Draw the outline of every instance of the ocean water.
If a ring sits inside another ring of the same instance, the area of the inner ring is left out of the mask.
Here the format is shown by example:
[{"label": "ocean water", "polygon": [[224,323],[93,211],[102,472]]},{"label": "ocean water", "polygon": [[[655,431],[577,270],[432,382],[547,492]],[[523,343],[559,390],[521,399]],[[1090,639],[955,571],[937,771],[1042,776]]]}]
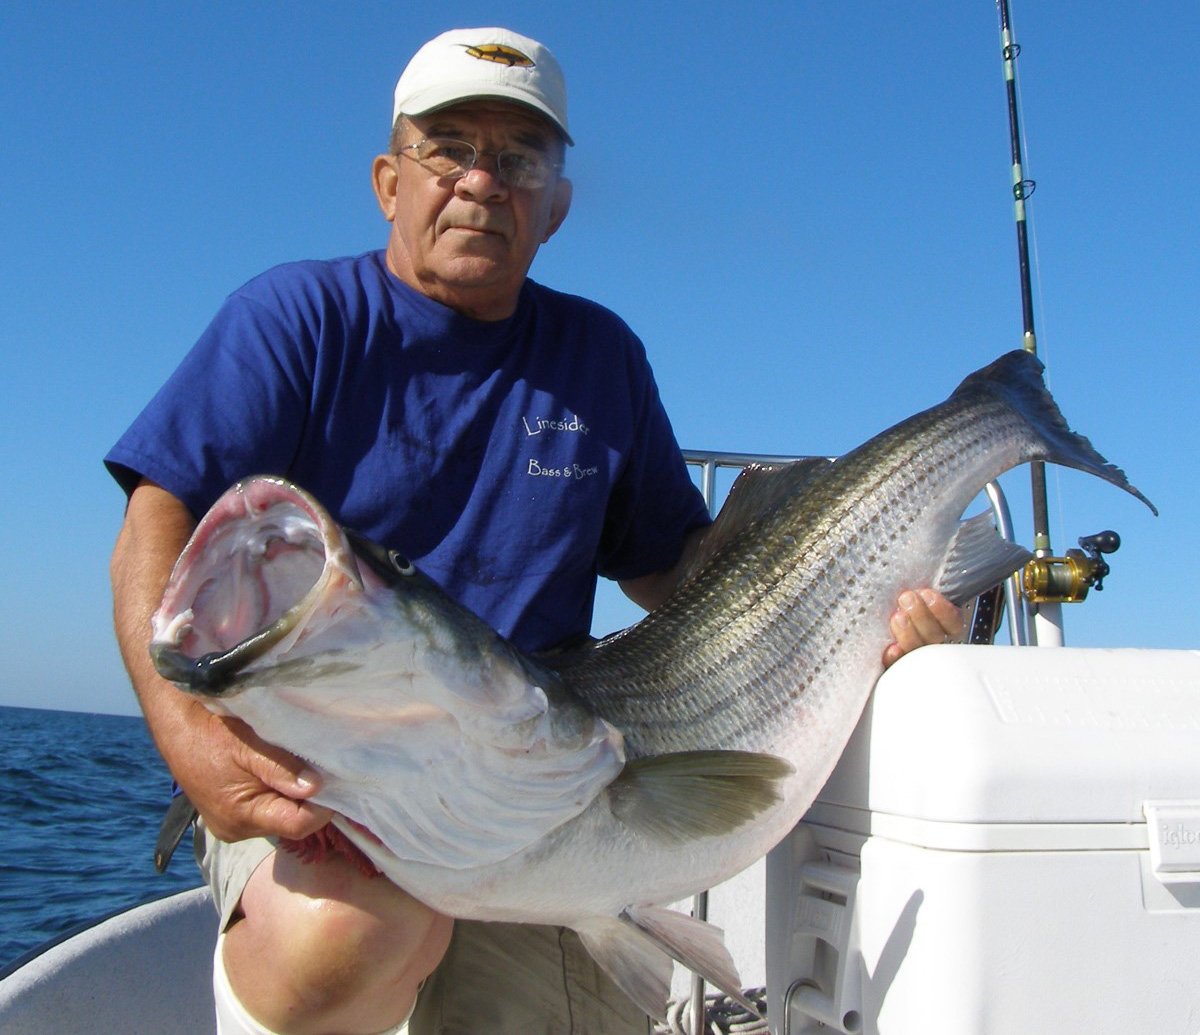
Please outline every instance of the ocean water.
[{"label": "ocean water", "polygon": [[20,708],[0,707],[0,970],[25,953],[81,925],[125,908],[202,883],[186,836],[165,874],[155,873],[152,854],[161,818],[170,799],[171,780],[140,718]]}]

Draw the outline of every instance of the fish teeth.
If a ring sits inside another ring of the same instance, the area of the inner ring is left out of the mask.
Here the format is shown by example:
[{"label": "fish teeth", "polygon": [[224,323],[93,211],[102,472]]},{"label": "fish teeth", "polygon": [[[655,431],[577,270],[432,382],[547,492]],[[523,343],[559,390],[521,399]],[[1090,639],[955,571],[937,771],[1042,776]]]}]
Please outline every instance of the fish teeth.
[{"label": "fish teeth", "polygon": [[175,645],[180,645],[193,629],[194,612],[189,608],[174,616],[161,631],[156,631],[155,639]]}]

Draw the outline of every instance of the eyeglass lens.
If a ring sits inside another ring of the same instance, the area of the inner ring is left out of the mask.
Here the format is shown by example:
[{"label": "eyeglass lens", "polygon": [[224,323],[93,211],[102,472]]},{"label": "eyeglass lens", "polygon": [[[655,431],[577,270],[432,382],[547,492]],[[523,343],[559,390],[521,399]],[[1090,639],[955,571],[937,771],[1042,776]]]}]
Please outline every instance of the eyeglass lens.
[{"label": "eyeglass lens", "polygon": [[481,154],[495,155],[498,177],[509,186],[519,188],[533,188],[544,186],[557,166],[535,151],[520,149],[504,149],[497,153],[481,152],[468,142],[449,138],[427,138],[403,149],[414,151],[417,159],[424,167],[439,176],[457,179],[467,174],[476,164]]}]

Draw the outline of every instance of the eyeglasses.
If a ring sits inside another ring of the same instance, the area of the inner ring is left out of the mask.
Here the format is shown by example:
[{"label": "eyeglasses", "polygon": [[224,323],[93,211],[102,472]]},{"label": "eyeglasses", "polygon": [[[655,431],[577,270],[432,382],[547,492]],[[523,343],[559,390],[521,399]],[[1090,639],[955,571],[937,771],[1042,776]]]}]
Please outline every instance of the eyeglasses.
[{"label": "eyeglasses", "polygon": [[537,189],[545,186],[562,167],[562,163],[553,162],[544,155],[532,149],[517,147],[494,152],[480,151],[469,142],[445,137],[429,137],[412,144],[401,146],[398,151],[412,151],[419,165],[440,177],[457,181],[475,167],[481,154],[495,156],[498,178],[509,187],[520,189]]}]

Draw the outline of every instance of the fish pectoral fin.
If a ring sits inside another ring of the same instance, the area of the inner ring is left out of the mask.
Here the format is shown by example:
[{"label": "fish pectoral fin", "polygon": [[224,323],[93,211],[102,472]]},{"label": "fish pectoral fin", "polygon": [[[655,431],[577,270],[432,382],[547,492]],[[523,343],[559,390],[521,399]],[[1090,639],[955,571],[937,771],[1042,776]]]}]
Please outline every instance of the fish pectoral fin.
[{"label": "fish pectoral fin", "polygon": [[662,1021],[666,1021],[666,1009],[673,972],[672,959],[660,944],[622,914],[622,917],[595,916],[573,926],[585,948],[594,960],[645,1014]]},{"label": "fish pectoral fin", "polygon": [[708,836],[724,836],[740,827],[781,800],[780,782],[793,774],[794,769],[788,762],[774,755],[742,751],[705,750],[651,756],[628,762],[606,791],[612,812],[620,821],[660,843],[677,844]]},{"label": "fish pectoral fin", "polygon": [[744,995],[737,967],[724,942],[724,930],[709,923],[664,907],[643,906],[629,908],[622,913],[622,918],[634,925],[672,957],[755,1015],[761,1017],[757,1006]]},{"label": "fish pectoral fin", "polygon": [[995,528],[990,513],[984,512],[959,524],[957,531],[950,543],[941,567],[932,586],[954,603],[960,606],[998,584],[1012,573],[1026,564],[1034,555],[1024,547],[1003,539]]}]

